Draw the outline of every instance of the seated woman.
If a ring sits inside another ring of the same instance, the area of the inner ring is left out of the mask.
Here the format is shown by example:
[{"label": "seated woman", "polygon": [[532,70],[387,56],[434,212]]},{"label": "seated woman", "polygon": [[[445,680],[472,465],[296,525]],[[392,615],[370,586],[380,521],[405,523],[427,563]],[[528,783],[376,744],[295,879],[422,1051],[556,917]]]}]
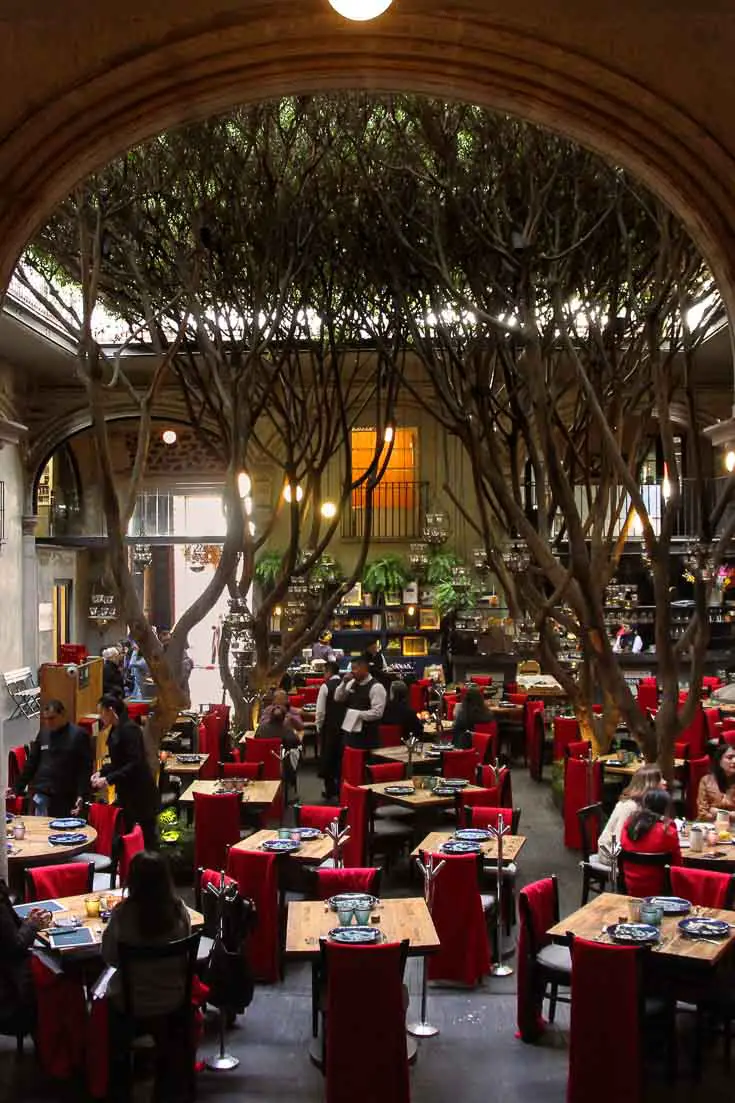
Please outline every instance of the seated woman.
[{"label": "seated woman", "polygon": [[264,708],[260,718],[261,724],[269,722],[275,709],[279,710],[283,715],[283,723],[294,732],[304,731],[304,723],[299,710],[291,708],[288,693],[283,689],[278,689],[273,692],[271,702]]},{"label": "seated woman", "polygon": [[[282,747],[290,751],[294,750],[300,746],[301,741],[299,736],[288,723],[288,718],[283,705],[275,703],[263,712],[258,728],[255,732],[255,738],[279,739]],[[294,763],[298,761],[297,755],[293,757],[295,761],[291,761],[291,756],[287,756],[284,761],[284,779],[290,783],[295,783],[296,777],[296,771]]]},{"label": "seated woman", "polygon": [[611,860],[611,848],[613,834],[620,845],[622,829],[631,816],[640,809],[642,799],[649,790],[666,789],[667,784],[658,766],[650,763],[641,767],[635,774],[627,787],[621,794],[598,840],[598,860],[604,864],[609,865]]},{"label": "seated woman", "polygon": [[38,931],[48,923],[49,913],[39,908],[32,908],[26,919],[21,920],[14,910],[6,883],[0,880],[0,1034],[30,1033],[34,1031],[36,1016],[34,989],[30,963],[30,949]]},{"label": "seated woman", "polygon": [[481,689],[476,686],[471,686],[458,706],[455,713],[452,740],[455,747],[459,749],[469,749],[472,745],[472,733],[476,724],[492,722],[494,718],[493,714],[486,707]]},{"label": "seated woman", "polygon": [[389,698],[381,720],[381,725],[394,725],[402,727],[402,738],[416,737],[420,741],[424,736],[423,726],[417,715],[408,703],[408,686],[402,680],[397,680],[391,683]]},{"label": "seated woman", "polygon": [[[670,857],[669,865],[682,865],[681,853],[677,828],[672,820],[673,806],[670,795],[661,788],[647,791],[641,801],[641,806],[629,819],[622,829],[621,846],[623,850],[649,854],[669,853]],[[663,893],[665,886],[665,875],[663,867],[626,864],[625,869],[626,888],[629,895],[642,897]]]},{"label": "seated woman", "polygon": [[698,791],[697,814],[698,819],[706,821],[715,821],[717,809],[724,809],[735,813],[735,748],[725,744],[715,750],[710,773],[701,779]]}]

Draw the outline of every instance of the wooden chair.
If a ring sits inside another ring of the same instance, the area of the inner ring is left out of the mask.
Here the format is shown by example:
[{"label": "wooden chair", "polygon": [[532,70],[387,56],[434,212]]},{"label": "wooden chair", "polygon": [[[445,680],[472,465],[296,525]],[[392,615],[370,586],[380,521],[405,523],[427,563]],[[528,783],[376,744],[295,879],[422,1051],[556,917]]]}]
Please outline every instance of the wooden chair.
[{"label": "wooden chair", "polygon": [[577,810],[577,815],[582,846],[582,859],[580,866],[583,876],[581,906],[587,905],[590,891],[598,893],[606,891],[610,875],[610,869],[597,856],[597,841],[603,829],[603,808],[600,801]]},{"label": "wooden chair", "polygon": [[571,987],[571,956],[569,948],[552,943],[545,932],[559,921],[559,903],[557,876],[553,876],[528,885],[520,890],[518,899],[521,928],[518,951],[519,957],[518,997],[519,1006],[526,997],[538,1001],[539,1013],[545,999],[549,1001],[548,1021],[554,1023],[557,1002],[570,1002],[570,997],[561,996],[558,989]]},{"label": "wooden chair", "polygon": [[[665,868],[671,865],[672,857],[671,852],[643,852],[626,850],[622,848],[618,857],[618,892],[638,897],[661,894],[664,890],[666,877]],[[629,867],[633,871],[629,886],[626,871]],[[648,881],[644,880],[648,874]]]}]

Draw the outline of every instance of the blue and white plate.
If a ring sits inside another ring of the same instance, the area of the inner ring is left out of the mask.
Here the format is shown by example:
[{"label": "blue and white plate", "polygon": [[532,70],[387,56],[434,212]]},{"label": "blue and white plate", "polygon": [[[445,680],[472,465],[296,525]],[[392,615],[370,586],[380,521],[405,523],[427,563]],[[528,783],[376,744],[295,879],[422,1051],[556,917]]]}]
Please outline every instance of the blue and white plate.
[{"label": "blue and white plate", "polygon": [[301,841],[313,840],[322,837],[323,833],[321,830],[315,827],[302,827],[300,828],[294,828],[300,832]]},{"label": "blue and white plate", "polygon": [[730,927],[728,923],[722,920],[704,917],[691,917],[678,922],[678,928],[685,937],[692,938],[723,939],[730,936]]},{"label": "blue and white plate", "polygon": [[612,940],[617,943],[631,945],[643,945],[657,943],[660,938],[659,928],[650,924],[636,923],[619,923],[608,926],[607,932]]},{"label": "blue and white plate", "polygon": [[81,818],[75,817],[63,817],[55,819],[50,822],[49,827],[57,830],[66,831],[86,826],[86,821]]},{"label": "blue and white plate", "polygon": [[287,854],[295,852],[300,849],[300,843],[294,841],[289,839],[273,839],[264,841],[261,845],[261,849],[268,852]]},{"label": "blue and white plate", "polygon": [[450,839],[441,845],[440,852],[448,854],[479,854],[481,849],[479,843],[452,839]]},{"label": "blue and white plate", "polygon": [[462,828],[455,831],[455,838],[460,841],[473,842],[481,842],[489,840],[493,837],[489,830],[482,828]]},{"label": "blue and white plate", "polygon": [[459,789],[463,788],[469,785],[469,780],[462,778],[446,778],[442,780],[444,786]]},{"label": "blue and white plate", "polygon": [[328,905],[332,911],[347,910],[361,910],[374,909],[378,903],[378,899],[370,894],[362,893],[342,893],[329,898]]},{"label": "blue and white plate", "polygon": [[456,797],[459,791],[458,789],[444,785],[438,786],[432,791],[432,795],[439,797]]},{"label": "blue and white plate", "polygon": [[192,753],[176,754],[176,761],[182,764],[198,764],[201,760],[201,756],[198,754]]},{"label": "blue and white plate", "polygon": [[415,789],[413,785],[406,785],[397,784],[393,785],[386,785],[383,790],[386,795],[405,796],[413,795],[415,793]]},{"label": "blue and white plate", "polygon": [[691,902],[683,898],[672,896],[653,896],[644,898],[646,903],[661,908],[665,916],[685,915],[689,913],[692,907]]},{"label": "blue and white plate", "polygon": [[378,927],[366,926],[351,926],[349,927],[337,927],[329,931],[328,936],[333,941],[342,943],[353,944],[371,944],[379,942],[382,938],[382,934]]},{"label": "blue and white plate", "polygon": [[48,842],[52,845],[56,846],[73,845],[79,845],[88,842],[87,837],[84,833],[74,832],[64,832],[55,834],[48,835]]}]

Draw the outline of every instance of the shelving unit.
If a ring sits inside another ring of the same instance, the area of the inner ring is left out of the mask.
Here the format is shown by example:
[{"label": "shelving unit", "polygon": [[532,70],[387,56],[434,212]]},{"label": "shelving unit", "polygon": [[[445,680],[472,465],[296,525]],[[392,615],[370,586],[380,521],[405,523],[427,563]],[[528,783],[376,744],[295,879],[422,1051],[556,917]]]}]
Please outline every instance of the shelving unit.
[{"label": "shelving unit", "polygon": [[[332,646],[342,650],[347,657],[361,654],[372,639],[379,638],[387,663],[401,666],[407,674],[411,668],[415,674],[420,674],[427,662],[440,660],[438,650],[432,651],[432,646],[437,645],[440,634],[440,627],[418,628],[422,612],[426,615],[434,612],[429,607],[406,603],[398,605],[348,606],[345,611],[333,617],[332,629]],[[391,618],[399,618],[404,622],[402,626],[390,625]],[[422,642],[420,649],[426,652],[418,655],[419,645],[411,645],[411,639]],[[363,620],[363,627],[354,627],[354,621]],[[415,609],[414,615],[409,617],[408,612],[409,606]]]}]

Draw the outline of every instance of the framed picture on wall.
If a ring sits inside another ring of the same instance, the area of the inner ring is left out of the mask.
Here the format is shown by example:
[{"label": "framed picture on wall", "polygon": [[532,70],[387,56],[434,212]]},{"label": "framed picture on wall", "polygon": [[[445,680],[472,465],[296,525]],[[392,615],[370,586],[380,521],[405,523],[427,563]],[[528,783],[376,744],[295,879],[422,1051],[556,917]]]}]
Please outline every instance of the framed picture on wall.
[{"label": "framed picture on wall", "polygon": [[363,598],[362,589],[362,583],[357,582],[347,594],[343,597],[341,604],[349,607],[360,606],[362,603]]},{"label": "framed picture on wall", "polygon": [[432,608],[421,608],[419,612],[419,629],[439,630],[440,626],[440,617],[437,611]]},{"label": "framed picture on wall", "polygon": [[403,612],[391,611],[386,611],[386,626],[388,630],[396,630],[403,629],[405,625],[404,616]]}]

